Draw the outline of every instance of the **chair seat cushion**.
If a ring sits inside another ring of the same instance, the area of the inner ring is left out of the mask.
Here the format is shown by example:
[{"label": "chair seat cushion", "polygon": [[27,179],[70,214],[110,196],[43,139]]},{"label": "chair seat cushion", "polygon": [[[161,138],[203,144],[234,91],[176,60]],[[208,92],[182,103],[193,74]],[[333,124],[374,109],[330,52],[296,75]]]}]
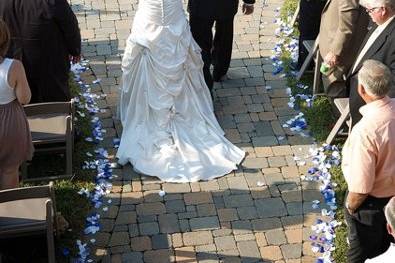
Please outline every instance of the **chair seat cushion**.
[{"label": "chair seat cushion", "polygon": [[46,201],[51,199],[45,198],[36,198],[32,199],[26,199],[1,203],[0,204],[0,234],[7,232],[12,232],[20,230],[35,230],[44,229],[46,224]]},{"label": "chair seat cushion", "polygon": [[67,122],[66,117],[69,115],[63,114],[43,114],[41,115],[36,115],[27,117],[29,124],[32,136],[32,141],[51,140],[64,140],[67,129]]}]

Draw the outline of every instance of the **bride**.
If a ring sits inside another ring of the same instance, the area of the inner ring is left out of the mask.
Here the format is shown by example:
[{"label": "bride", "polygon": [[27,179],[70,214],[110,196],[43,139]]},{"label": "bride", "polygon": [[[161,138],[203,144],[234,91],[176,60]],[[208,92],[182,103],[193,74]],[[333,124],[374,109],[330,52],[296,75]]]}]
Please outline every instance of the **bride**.
[{"label": "bride", "polygon": [[147,175],[156,176],[166,182],[195,182],[201,180],[209,180],[226,174],[237,168],[236,165],[242,161],[245,153],[227,140],[215,117],[210,93],[205,83],[202,70],[203,64],[200,53],[200,49],[192,37],[181,0],[140,0],[133,24],[132,32],[128,39],[122,62],[123,73],[119,107],[120,118],[123,126],[123,131],[117,155],[120,164],[124,165],[130,161],[136,171]]}]

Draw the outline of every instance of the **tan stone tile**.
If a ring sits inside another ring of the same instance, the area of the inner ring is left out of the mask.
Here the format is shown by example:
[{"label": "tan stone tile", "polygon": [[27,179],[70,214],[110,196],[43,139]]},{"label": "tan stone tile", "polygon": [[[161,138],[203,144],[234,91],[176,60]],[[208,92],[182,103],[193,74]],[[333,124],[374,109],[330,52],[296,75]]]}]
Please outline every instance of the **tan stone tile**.
[{"label": "tan stone tile", "polygon": [[258,247],[263,247],[267,246],[267,243],[266,238],[264,234],[265,233],[259,232],[254,234],[256,235],[255,236]]},{"label": "tan stone tile", "polygon": [[196,254],[193,247],[191,246],[189,247],[184,247],[176,248],[175,250],[175,254],[176,262],[178,263],[182,263],[193,262],[197,261],[196,256]]},{"label": "tan stone tile", "polygon": [[287,238],[289,244],[290,243],[301,243],[302,241],[302,229],[288,229],[290,230],[285,230],[285,234]]},{"label": "tan stone tile", "polygon": [[264,247],[261,247],[260,250],[261,255],[263,259],[270,260],[279,260],[283,258],[280,247],[278,246],[268,246]]},{"label": "tan stone tile", "polygon": [[181,247],[183,246],[182,235],[181,233],[174,233],[176,234],[172,234],[172,246],[176,248]]},{"label": "tan stone tile", "polygon": [[272,150],[271,147],[263,147],[257,146],[259,147],[255,147],[255,150],[254,148],[257,157],[269,157],[274,155]]}]

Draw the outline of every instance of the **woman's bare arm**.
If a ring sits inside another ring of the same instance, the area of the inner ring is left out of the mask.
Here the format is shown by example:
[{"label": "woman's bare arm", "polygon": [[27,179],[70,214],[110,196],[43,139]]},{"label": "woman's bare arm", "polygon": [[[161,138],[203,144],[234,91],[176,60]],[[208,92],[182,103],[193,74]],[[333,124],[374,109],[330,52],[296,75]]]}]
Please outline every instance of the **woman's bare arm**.
[{"label": "woman's bare arm", "polygon": [[16,96],[19,103],[24,104],[28,104],[30,101],[31,97],[31,93],[28,82],[26,77],[25,70],[22,63],[18,60],[14,60],[9,71],[9,74],[8,81],[11,87],[15,89]]}]

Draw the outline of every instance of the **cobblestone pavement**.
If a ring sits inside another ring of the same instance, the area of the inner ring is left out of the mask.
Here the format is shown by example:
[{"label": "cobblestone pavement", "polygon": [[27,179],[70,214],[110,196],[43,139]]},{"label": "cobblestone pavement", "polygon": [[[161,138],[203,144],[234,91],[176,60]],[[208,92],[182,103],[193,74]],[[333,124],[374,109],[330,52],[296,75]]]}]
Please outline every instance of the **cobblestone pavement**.
[{"label": "cobblestone pavement", "polygon": [[[276,8],[281,6],[283,0],[268,0],[267,6],[263,7],[263,0],[257,0],[253,16],[238,15],[235,20],[235,32],[233,58],[228,75],[229,79],[216,85],[216,113],[228,139],[247,151],[248,155],[238,170],[217,180],[186,184],[176,184],[164,183],[152,177],[142,176],[133,172],[130,166],[113,170],[119,176],[113,180],[113,192],[108,197],[113,201],[107,212],[101,211],[101,232],[95,235],[96,242],[92,252],[98,262],[181,262],[185,263],[194,262],[315,262],[308,240],[311,225],[315,219],[317,211],[312,211],[311,200],[322,199],[315,183],[301,182],[300,177],[307,171],[308,165],[300,166],[294,160],[295,156],[303,158],[307,153],[311,140],[295,135],[289,130],[281,128],[284,122],[294,116],[295,112],[287,107],[288,98],[285,89],[285,80],[270,74],[273,68],[269,59],[276,41],[274,20]],[[96,77],[101,79],[101,85],[93,88],[94,93],[106,93],[107,97],[99,102],[100,107],[110,109],[100,116],[108,133],[103,145],[108,147],[113,159],[115,151],[112,147],[112,138],[119,137],[122,130],[120,123],[113,118],[116,112],[117,92],[121,76],[121,55],[131,28],[131,21],[137,7],[137,0],[70,0],[79,19],[83,40],[83,54],[90,62],[91,68]],[[164,197],[158,195],[160,188],[167,193]],[[272,86],[270,91],[264,86]]]}]

